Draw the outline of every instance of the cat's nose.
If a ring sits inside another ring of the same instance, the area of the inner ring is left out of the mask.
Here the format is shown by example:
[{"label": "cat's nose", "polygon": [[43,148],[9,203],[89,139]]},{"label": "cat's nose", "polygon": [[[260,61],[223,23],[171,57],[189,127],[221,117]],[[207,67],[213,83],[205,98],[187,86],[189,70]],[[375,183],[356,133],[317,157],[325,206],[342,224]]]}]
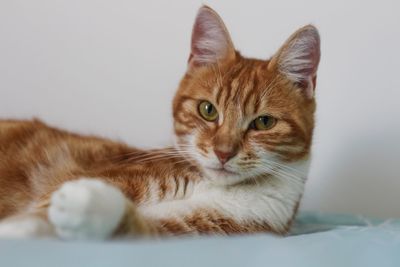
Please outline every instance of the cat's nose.
[{"label": "cat's nose", "polygon": [[232,158],[237,154],[237,150],[226,151],[222,151],[218,150],[215,149],[214,151],[216,155],[221,163],[222,164],[224,164]]}]

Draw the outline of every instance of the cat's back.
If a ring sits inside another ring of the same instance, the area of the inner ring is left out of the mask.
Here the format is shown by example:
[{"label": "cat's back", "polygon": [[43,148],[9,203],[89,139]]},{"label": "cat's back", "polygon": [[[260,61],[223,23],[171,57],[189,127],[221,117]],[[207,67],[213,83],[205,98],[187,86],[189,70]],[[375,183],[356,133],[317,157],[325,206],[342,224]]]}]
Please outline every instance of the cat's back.
[{"label": "cat's back", "polygon": [[42,135],[48,134],[50,137],[51,129],[38,120],[34,119],[35,120],[0,120],[0,150],[2,153],[0,156],[3,155],[11,150],[21,149],[25,145],[33,141],[34,136],[39,133]]},{"label": "cat's back", "polygon": [[114,142],[107,139],[94,136],[86,136],[70,132],[49,126],[37,119],[29,120],[0,120],[0,157],[8,154],[8,156],[18,154],[18,151],[29,150],[31,155],[35,157],[35,152],[45,151],[50,152],[49,150],[53,147],[67,147],[72,152],[76,150],[84,151],[88,150],[93,152],[101,150],[102,154],[109,152],[110,153],[123,152],[133,150],[124,144],[118,142]]}]

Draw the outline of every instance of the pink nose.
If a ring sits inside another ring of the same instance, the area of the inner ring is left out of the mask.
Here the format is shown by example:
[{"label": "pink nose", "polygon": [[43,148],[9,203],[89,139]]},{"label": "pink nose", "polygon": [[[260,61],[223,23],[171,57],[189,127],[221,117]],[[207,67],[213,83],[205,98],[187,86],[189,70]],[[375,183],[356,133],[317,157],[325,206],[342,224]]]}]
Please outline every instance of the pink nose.
[{"label": "pink nose", "polygon": [[223,164],[224,164],[236,155],[238,153],[235,151],[224,151],[214,150],[215,153],[222,165]]}]

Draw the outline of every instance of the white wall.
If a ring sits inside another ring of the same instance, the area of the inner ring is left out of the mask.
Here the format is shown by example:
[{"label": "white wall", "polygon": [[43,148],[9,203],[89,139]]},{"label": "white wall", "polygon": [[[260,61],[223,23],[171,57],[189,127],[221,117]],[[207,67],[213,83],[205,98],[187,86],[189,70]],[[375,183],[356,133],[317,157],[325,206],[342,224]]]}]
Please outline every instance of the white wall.
[{"label": "white wall", "polygon": [[[145,147],[167,145],[171,139],[171,98],[184,71],[189,49],[190,31],[197,8],[205,1],[126,1],[40,0],[36,1],[2,0],[0,4],[0,116],[24,118],[36,116],[54,125],[83,133],[97,134],[122,140],[130,144]],[[249,56],[268,58],[296,28],[312,22],[320,28],[322,39],[322,55],[317,92],[318,105],[317,124],[314,146],[314,161],[303,204],[303,209],[359,213],[376,216],[400,216],[400,176],[399,172],[400,138],[400,62],[400,21],[398,1],[354,1],[344,0],[328,1],[235,1],[206,1],[221,14],[230,30],[237,48]]]}]

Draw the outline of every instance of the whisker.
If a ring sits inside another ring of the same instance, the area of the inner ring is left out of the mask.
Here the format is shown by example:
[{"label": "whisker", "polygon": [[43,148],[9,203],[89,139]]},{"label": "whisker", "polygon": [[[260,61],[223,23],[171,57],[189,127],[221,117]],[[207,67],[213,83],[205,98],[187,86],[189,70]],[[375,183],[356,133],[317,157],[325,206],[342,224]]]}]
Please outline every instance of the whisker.
[{"label": "whisker", "polygon": [[289,166],[283,164],[275,161],[269,160],[262,160],[262,162],[266,163],[273,164],[289,171],[297,172],[297,173],[302,175],[306,175],[306,173],[305,172]]},{"label": "whisker", "polygon": [[155,160],[159,160],[177,158],[188,157],[196,155],[192,152],[181,149],[168,149],[166,150],[156,150],[152,151],[138,152],[128,153],[124,155],[120,155],[119,158],[124,157],[126,158],[122,161],[129,162],[133,162],[137,163]]},{"label": "whisker", "polygon": [[289,178],[293,181],[300,182],[298,181],[302,181],[305,179],[301,176],[295,175],[296,174],[286,172],[286,171],[274,169],[272,166],[265,166],[265,164],[262,168],[262,169],[275,175],[281,178]]},{"label": "whisker", "polygon": [[164,153],[168,151],[173,150],[173,148],[166,148],[164,149],[158,149],[145,151],[141,150],[125,153],[117,155],[116,155],[110,158],[122,157],[125,157],[139,155],[139,156],[143,155],[156,154]]}]

